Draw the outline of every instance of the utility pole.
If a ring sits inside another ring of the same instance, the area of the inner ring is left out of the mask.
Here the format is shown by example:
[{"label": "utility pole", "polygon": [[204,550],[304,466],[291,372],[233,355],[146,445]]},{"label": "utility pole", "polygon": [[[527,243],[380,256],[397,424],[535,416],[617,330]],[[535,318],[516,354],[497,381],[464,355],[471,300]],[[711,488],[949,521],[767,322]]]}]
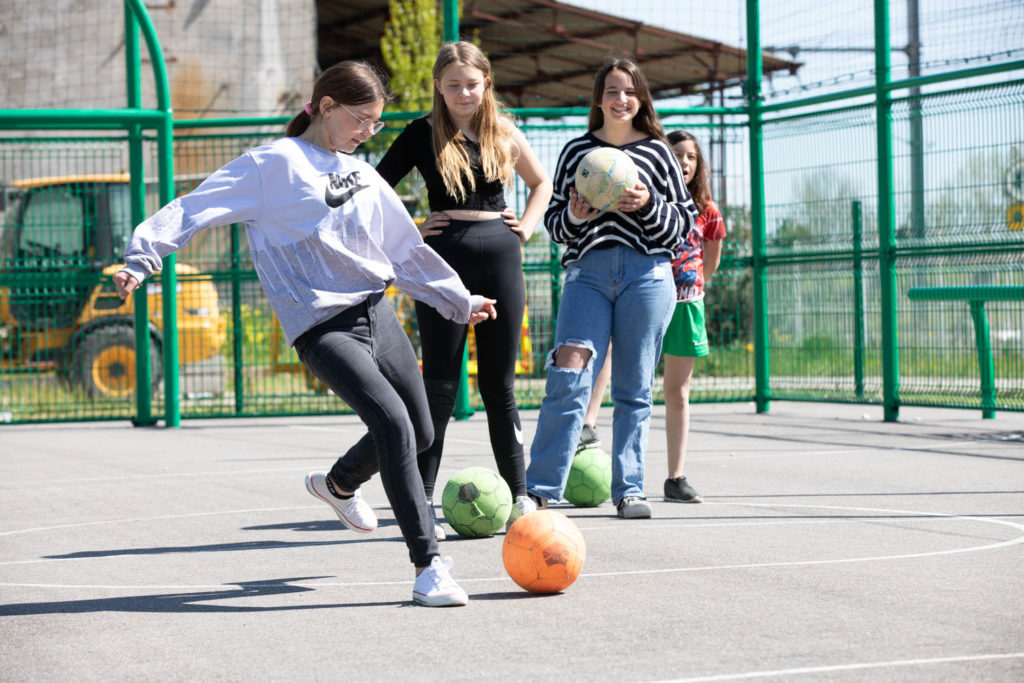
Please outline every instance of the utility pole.
[{"label": "utility pole", "polygon": [[[914,238],[923,238],[925,234],[924,171],[923,156],[924,150],[922,109],[920,97],[921,91],[919,87],[914,87],[909,90],[910,95],[908,117],[909,127],[911,198],[911,233]],[[909,78],[920,77],[920,58],[919,13],[918,0],[908,0],[908,42],[905,50],[908,58]]]}]

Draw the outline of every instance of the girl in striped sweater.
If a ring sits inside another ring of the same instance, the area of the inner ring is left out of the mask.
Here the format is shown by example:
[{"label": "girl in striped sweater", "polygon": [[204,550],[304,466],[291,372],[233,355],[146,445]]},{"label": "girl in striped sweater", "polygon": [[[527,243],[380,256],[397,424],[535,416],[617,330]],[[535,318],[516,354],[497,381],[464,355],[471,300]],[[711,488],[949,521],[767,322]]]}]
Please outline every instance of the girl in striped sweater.
[{"label": "girl in striped sweater", "polygon": [[[551,240],[565,246],[562,262],[567,271],[556,323],[555,346],[548,357],[546,391],[531,449],[526,489],[541,507],[562,497],[591,392],[595,368],[601,367],[613,336],[613,392],[612,499],[621,518],[647,518],[652,515],[644,495],[644,466],[654,378],[663,336],[676,300],[671,265],[673,250],[693,227],[697,212],[683,181],[683,174],[658,122],[646,78],[632,58],[613,58],[606,61],[596,76],[587,133],[564,146],[555,170],[553,197],[544,218]],[[622,196],[615,207],[603,212],[591,207],[578,195],[573,185],[577,166],[588,152],[602,146],[616,147],[630,156],[638,167],[640,182]]]}]

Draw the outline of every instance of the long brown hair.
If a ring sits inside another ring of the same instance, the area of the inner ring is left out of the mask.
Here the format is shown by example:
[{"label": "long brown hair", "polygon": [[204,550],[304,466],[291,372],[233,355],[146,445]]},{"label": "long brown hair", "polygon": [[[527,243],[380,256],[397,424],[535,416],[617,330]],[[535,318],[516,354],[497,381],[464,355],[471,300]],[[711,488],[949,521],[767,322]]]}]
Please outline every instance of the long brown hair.
[{"label": "long brown hair", "polygon": [[697,159],[696,167],[692,178],[687,184],[687,188],[699,212],[703,213],[712,199],[709,184],[709,170],[705,161],[700,144],[694,136],[688,132],[679,130],[668,133],[667,142],[674,147],[678,142],[689,141],[693,143],[696,151]]},{"label": "long brown hair", "polygon": [[357,105],[380,101],[387,102],[393,98],[388,86],[388,79],[380,70],[365,62],[354,60],[347,60],[335,64],[322,72],[315,82],[309,106],[310,113],[302,111],[289,122],[286,129],[286,137],[297,137],[306,131],[314,118],[320,116],[320,100],[326,96],[331,98],[336,104]]},{"label": "long brown hair", "polygon": [[595,79],[593,94],[588,120],[588,131],[600,130],[604,125],[604,115],[601,107],[607,76],[612,70],[619,70],[625,73],[631,78],[640,106],[636,115],[632,120],[633,128],[651,137],[665,140],[665,134],[654,109],[653,101],[648,82],[643,72],[633,59],[625,56],[609,56],[604,62]]},{"label": "long brown hair", "polygon": [[445,71],[452,65],[465,65],[479,70],[489,82],[485,87],[482,100],[471,121],[472,128],[478,139],[482,169],[488,181],[499,181],[504,185],[511,185],[514,175],[514,160],[510,142],[513,123],[508,117],[500,114],[494,93],[494,78],[489,60],[477,46],[467,41],[442,44],[435,61],[432,74],[435,82],[432,111],[432,145],[437,161],[437,166],[449,194],[462,202],[467,196],[466,183],[471,191],[476,191],[475,179],[470,167],[470,158],[464,146],[465,138],[450,116],[441,90],[438,86]]}]

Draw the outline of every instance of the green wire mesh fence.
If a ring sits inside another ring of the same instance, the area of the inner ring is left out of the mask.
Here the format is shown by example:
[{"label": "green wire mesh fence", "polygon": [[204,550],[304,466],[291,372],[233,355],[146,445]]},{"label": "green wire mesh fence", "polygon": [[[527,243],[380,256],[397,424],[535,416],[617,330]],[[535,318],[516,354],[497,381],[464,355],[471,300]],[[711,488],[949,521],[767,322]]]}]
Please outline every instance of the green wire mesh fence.
[{"label": "green wire mesh fence", "polygon": [[[994,410],[1024,410],[1024,302],[1010,297],[970,303],[954,293],[991,286],[1009,293],[1024,285],[1024,56],[1018,37],[1024,29],[1024,6],[1012,0],[978,1],[910,10],[910,3],[761,3],[759,39],[766,56],[780,58],[762,85],[765,110],[761,147],[752,148],[742,76],[718,74],[709,62],[706,87],[663,92],[665,130],[685,128],[696,135],[713,172],[712,190],[724,213],[728,232],[721,266],[708,285],[706,305],[712,355],[697,363],[690,401],[751,401],[755,395],[755,283],[764,281],[768,394],[772,400],[808,400],[880,404],[884,401],[882,255],[895,262],[897,397],[901,404],[977,408],[983,404],[986,360],[991,364]],[[0,127],[0,318],[0,423],[132,418],[135,397],[130,312],[117,301],[109,281],[131,229],[130,194],[142,184],[147,214],[160,208],[155,178],[129,178],[130,135],[121,127],[40,131],[22,120]],[[280,118],[299,110],[327,44],[316,41],[318,2],[281,0],[272,16],[217,0],[182,9],[174,3],[147,3],[168,63],[177,124],[173,143],[175,193],[185,193],[224,162],[282,133]],[[181,415],[187,418],[331,413],[347,409],[306,373],[284,341],[249,262],[243,225],[207,230],[179,254],[177,272]],[[126,96],[121,3],[40,16],[12,4],[0,10],[4,25],[21,26],[0,49],[4,106],[16,109],[123,106]],[[558,252],[540,231],[524,248],[524,274],[528,295],[516,396],[524,408],[539,406],[563,275]],[[683,3],[648,0],[629,6],[596,0],[590,9],[701,39],[679,44],[681,52],[702,44],[747,47],[747,6],[694,10]],[[878,159],[873,26],[878,6],[887,6],[892,48],[890,79],[947,77],[892,90],[893,157]],[[585,131],[585,119],[558,109],[529,109],[519,124],[550,172],[565,141]],[[166,409],[160,384],[161,280],[156,277],[149,294],[154,414]],[[546,26],[536,25],[534,35],[506,32],[503,51],[492,54],[499,81],[519,50],[544,58]],[[760,151],[764,168],[764,253],[754,254],[749,160]],[[880,248],[878,170],[892,164],[895,246]],[[388,128],[358,152],[374,164],[411,114],[393,114]],[[398,188],[414,217],[426,215],[422,184],[412,177]],[[389,295],[413,342],[419,344],[412,302],[394,290]],[[145,130],[143,167],[154,177],[159,166],[155,137]],[[464,20],[486,38],[487,3],[474,3]],[[564,10],[565,36],[589,26],[593,15]],[[561,57],[580,60],[595,40],[559,45]],[[141,83],[143,108],[154,106],[154,87],[148,74]],[[988,330],[986,359],[977,332],[979,305]],[[519,184],[508,193],[511,206],[522,208],[526,190]],[[188,119],[236,119],[237,125],[221,128]],[[912,293],[944,288],[948,298],[922,298]],[[714,104],[715,112],[685,111]]]}]

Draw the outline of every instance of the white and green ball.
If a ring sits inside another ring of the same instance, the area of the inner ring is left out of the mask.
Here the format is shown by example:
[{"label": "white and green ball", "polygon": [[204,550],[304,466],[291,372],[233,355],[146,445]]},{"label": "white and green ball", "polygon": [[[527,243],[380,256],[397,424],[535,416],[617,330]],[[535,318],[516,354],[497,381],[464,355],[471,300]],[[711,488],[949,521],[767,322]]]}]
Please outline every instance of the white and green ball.
[{"label": "white and green ball", "polygon": [[495,472],[483,467],[469,467],[458,472],[449,479],[442,493],[442,506],[446,521],[461,536],[475,538],[491,536],[506,524],[512,509],[512,496],[508,484]]},{"label": "white and green ball", "polygon": [[576,507],[595,507],[600,505],[611,497],[612,462],[609,455],[598,447],[589,447],[580,450],[574,456],[569,473],[566,488],[564,492],[564,498]]},{"label": "white and green ball", "polygon": [[587,153],[577,167],[574,179],[576,191],[590,206],[601,211],[606,211],[615,204],[626,190],[635,187],[639,180],[639,174],[635,164],[630,156],[617,148],[609,147],[599,147]]}]

